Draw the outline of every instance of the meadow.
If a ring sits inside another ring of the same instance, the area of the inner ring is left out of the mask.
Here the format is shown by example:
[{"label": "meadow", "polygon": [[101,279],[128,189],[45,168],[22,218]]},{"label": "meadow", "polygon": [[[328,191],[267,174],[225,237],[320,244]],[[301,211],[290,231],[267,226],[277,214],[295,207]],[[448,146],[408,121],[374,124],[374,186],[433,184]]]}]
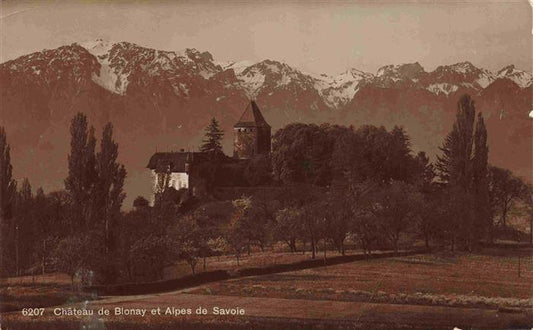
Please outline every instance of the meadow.
[{"label": "meadow", "polygon": [[444,253],[426,254],[393,258],[366,260],[325,267],[282,273],[228,280],[211,284],[195,289],[191,293],[214,295],[246,296],[272,298],[305,299],[370,302],[400,304],[487,308],[493,309],[504,308],[522,308],[529,309],[533,307],[533,262],[531,249],[485,249],[477,253],[457,253],[453,255]]}]

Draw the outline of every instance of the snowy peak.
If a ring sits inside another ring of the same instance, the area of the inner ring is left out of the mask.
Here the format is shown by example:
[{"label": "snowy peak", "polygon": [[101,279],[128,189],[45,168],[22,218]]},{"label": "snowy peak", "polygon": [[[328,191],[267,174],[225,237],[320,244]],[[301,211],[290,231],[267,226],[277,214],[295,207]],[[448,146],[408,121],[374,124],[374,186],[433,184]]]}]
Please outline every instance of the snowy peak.
[{"label": "snowy peak", "polygon": [[89,41],[82,43],[78,44],[87,50],[88,52],[97,57],[102,56],[108,54],[111,49],[115,43],[113,42],[105,41],[102,39],[97,39],[93,41]]},{"label": "snowy peak", "polygon": [[515,83],[522,88],[527,88],[533,84],[533,79],[532,74],[521,70],[516,69],[514,65],[510,65],[500,70],[497,74],[497,78],[505,78],[511,80]]},{"label": "snowy peak", "polygon": [[353,98],[360,88],[360,84],[366,81],[370,81],[375,77],[371,74],[352,68],[335,77],[329,76],[324,74],[314,77],[315,81],[315,87],[324,99],[325,103],[331,107],[338,108],[347,104]]},{"label": "snowy peak", "polygon": [[364,79],[368,80],[374,78],[372,74],[364,72],[354,68],[351,68],[338,76],[334,78],[334,83],[338,85],[341,84],[348,82],[358,82]]},{"label": "snowy peak", "polygon": [[372,84],[380,88],[419,88],[419,82],[426,74],[424,68],[417,62],[415,63],[397,65],[389,65],[381,67],[377,72],[375,79],[373,79]]},{"label": "snowy peak", "polygon": [[[191,47],[180,51],[161,51],[144,47],[128,42],[120,42],[116,43],[97,39],[98,40],[81,43],[80,46],[84,48],[91,54],[96,57],[101,66],[100,71],[93,74],[92,80],[102,87],[116,94],[125,95],[132,76],[137,76],[145,74],[149,77],[159,77],[172,80],[176,77],[200,76],[204,79],[208,79],[222,70],[214,63],[212,55],[208,52],[201,52]],[[171,83],[176,91],[184,92],[186,89],[185,84]]]},{"label": "snowy peak", "polygon": [[221,66],[222,70],[226,71],[227,70],[233,70],[235,74],[239,74],[247,68],[253,65],[255,63],[250,61],[244,60],[245,61],[233,62],[234,61],[226,62],[222,62],[216,63]]},{"label": "snowy peak", "polygon": [[206,51],[204,52],[200,52],[194,48],[190,49],[188,48],[186,49],[185,50],[185,54],[191,59],[195,61],[208,62],[214,63],[213,62],[213,55]]},{"label": "snowy peak", "polygon": [[263,91],[267,91],[270,95],[276,90],[287,88],[288,85],[296,85],[302,90],[313,89],[314,80],[310,76],[305,74],[296,69],[295,69],[284,63],[267,59],[242,69],[237,75],[238,80],[241,82],[241,85],[248,97],[254,97]]},{"label": "snowy peak", "polygon": [[294,69],[288,65],[280,62],[267,59],[253,65],[247,68],[243,72],[245,75],[247,70],[251,71],[256,70],[266,75],[269,74],[281,75],[286,74],[292,74],[298,71]]},{"label": "snowy peak", "polygon": [[498,71],[497,75],[500,77],[508,75],[513,73],[517,71],[514,64],[513,66],[512,64],[505,67]]},{"label": "snowy peak", "polygon": [[26,81],[28,84],[46,86],[50,86],[57,83],[65,83],[77,88],[88,81],[90,81],[91,74],[99,70],[99,64],[97,60],[83,48],[76,44],[64,46],[55,49],[32,53],[4,63],[0,65],[0,70],[1,74],[11,78],[14,81]]},{"label": "snowy peak", "polygon": [[466,74],[479,72],[481,70],[476,67],[470,62],[468,61],[464,61],[466,62],[462,62],[447,66],[443,66],[443,68],[446,68],[452,71],[459,73]]},{"label": "snowy peak", "polygon": [[443,66],[439,66],[436,70],[431,73],[430,78],[432,80],[436,83],[441,83],[450,84],[456,86],[460,86],[477,90],[485,88],[495,80],[495,77],[493,73],[487,70],[478,68],[469,62],[462,62],[451,65]]},{"label": "snowy peak", "polygon": [[398,65],[389,65],[379,68],[376,75],[378,77],[387,77],[401,79],[414,79],[416,78],[425,72],[424,68],[417,62],[413,63]]}]

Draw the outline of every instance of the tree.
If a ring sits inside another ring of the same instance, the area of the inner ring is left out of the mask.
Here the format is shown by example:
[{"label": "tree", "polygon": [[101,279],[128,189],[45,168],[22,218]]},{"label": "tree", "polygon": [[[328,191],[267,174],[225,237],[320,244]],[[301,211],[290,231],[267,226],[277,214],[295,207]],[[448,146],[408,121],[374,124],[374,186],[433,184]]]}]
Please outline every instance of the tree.
[{"label": "tree", "polygon": [[297,238],[301,236],[302,231],[301,224],[299,219],[301,216],[300,212],[297,208],[293,208],[292,207],[280,209],[277,213],[276,220],[276,224],[274,228],[274,234],[275,238],[284,242],[287,244],[291,252],[296,252],[296,242]]},{"label": "tree", "polygon": [[[455,244],[455,238],[460,238],[466,245],[469,250],[478,237],[478,233],[482,231],[478,226],[486,211],[486,200],[484,172],[488,150],[486,146],[486,131],[482,117],[478,117],[478,126],[474,131],[475,109],[474,102],[469,95],[463,95],[458,102],[456,120],[451,131],[447,136],[441,148],[442,155],[438,157],[437,167],[441,181],[448,186],[450,192],[454,192],[470,202],[470,208],[476,211],[464,210],[460,213],[456,213],[460,225],[456,226],[456,232],[453,236],[452,244]],[[464,201],[456,201],[462,206]],[[453,214],[457,209],[450,210]],[[454,208],[457,206],[449,205]]]},{"label": "tree", "polygon": [[498,225],[502,227],[506,227],[508,214],[518,200],[523,196],[525,191],[527,191],[527,185],[520,178],[513,175],[511,171],[490,165],[489,170],[489,182],[490,190],[489,188],[490,204],[493,208],[494,216],[499,215]]},{"label": "tree", "polygon": [[272,167],[275,180],[285,183],[304,183],[325,186],[329,185],[333,179],[337,179],[341,176],[350,176],[351,181],[372,179],[378,182],[389,182],[393,180],[409,180],[412,175],[414,162],[411,154],[409,138],[402,127],[394,127],[389,133],[385,128],[368,125],[363,126],[356,130],[347,127],[327,124],[320,125],[308,124],[290,124],[277,131],[273,139]]},{"label": "tree", "polygon": [[220,237],[212,238],[208,239],[207,243],[206,243],[210,250],[214,255],[219,256],[228,250],[228,244],[226,240],[223,237],[219,236]]},{"label": "tree", "polygon": [[137,209],[140,209],[149,207],[150,204],[148,200],[142,196],[137,196],[133,202],[133,207]]},{"label": "tree", "polygon": [[443,155],[438,157],[437,167],[440,173],[441,181],[456,185],[462,188],[466,193],[470,190],[472,179],[472,161],[473,139],[475,112],[474,102],[469,95],[463,95],[458,102],[457,107],[456,120],[451,131],[447,136],[441,149]]},{"label": "tree", "polygon": [[380,235],[378,222],[376,221],[369,208],[361,208],[358,213],[354,218],[351,224],[351,232],[354,236],[360,243],[365,255],[371,255],[373,249],[375,244],[378,240]]},{"label": "tree", "polygon": [[131,266],[134,277],[139,279],[148,280],[163,279],[163,273],[164,267],[168,265],[171,260],[172,255],[168,238],[160,235],[148,234],[147,236],[139,238],[130,246],[128,256],[129,261],[128,262]]},{"label": "tree", "polygon": [[74,278],[77,273],[82,271],[87,265],[88,250],[90,247],[88,238],[80,235],[70,236],[61,240],[56,247],[54,254],[57,269],[69,275],[71,279],[72,286],[74,286]]},{"label": "tree", "polygon": [[202,247],[207,244],[207,239],[204,240],[203,233],[198,224],[198,214],[193,213],[180,218],[177,224],[170,226],[168,231],[169,243],[171,247],[173,255],[182,260],[185,260],[191,268],[192,274],[195,275],[195,268],[200,257],[201,257]]},{"label": "tree", "polygon": [[322,210],[324,206],[322,202],[324,202],[323,197],[326,190],[322,187],[312,184],[304,183],[302,184],[296,184],[288,185],[283,189],[278,197],[281,203],[280,208],[287,208],[292,209],[299,214],[294,219],[299,222],[293,228],[301,233],[299,237],[304,246],[302,252],[305,252],[305,243],[310,241],[311,247],[312,259],[316,258],[318,240],[324,238],[322,230],[325,216]]},{"label": "tree", "polygon": [[438,186],[434,181],[436,175],[434,165],[429,161],[429,157],[423,152],[419,152],[415,159],[418,167],[414,182],[416,189],[421,195],[416,205],[414,205],[417,228],[424,239],[426,248],[430,249],[430,240],[437,236],[438,230],[438,226],[436,214],[436,210],[438,206],[437,196]]},{"label": "tree", "polygon": [[437,210],[439,206],[437,196],[436,198],[437,193],[434,191],[430,191],[424,193],[420,195],[420,198],[417,204],[413,205],[415,208],[415,216],[417,227],[419,232],[423,237],[426,249],[430,249],[430,241],[438,235],[439,230],[439,226],[437,214]]},{"label": "tree", "polygon": [[0,256],[0,274],[5,274],[13,271],[16,266],[11,263],[15,259],[12,254],[14,250],[15,223],[12,221],[13,209],[16,193],[16,183],[12,176],[12,168],[10,156],[10,147],[7,141],[6,133],[4,128],[0,126],[0,236],[0,245],[1,249]]},{"label": "tree", "polygon": [[414,217],[414,206],[419,204],[420,195],[416,193],[415,188],[411,185],[398,181],[394,181],[389,185],[385,186],[375,193],[372,199],[373,206],[371,209],[378,222],[381,233],[392,243],[395,252],[398,252],[398,244],[401,234],[412,225],[412,220]]},{"label": "tree", "polygon": [[439,194],[438,200],[437,217],[439,225],[439,230],[443,236],[450,244],[451,251],[454,252],[460,243],[462,247],[469,247],[471,243],[469,234],[472,229],[471,222],[467,220],[473,219],[476,210],[472,206],[475,202],[472,194],[467,193],[460,187],[452,185],[448,185],[443,188]]},{"label": "tree", "polygon": [[434,165],[430,162],[428,157],[424,151],[420,151],[415,158],[417,169],[416,167],[415,174],[416,172],[415,179],[415,184],[417,184],[420,190],[425,193],[433,189],[434,184],[434,180],[436,176],[435,169]]},{"label": "tree", "polygon": [[65,187],[70,196],[72,212],[71,224],[71,233],[81,229],[85,234],[90,235],[94,248],[90,260],[91,265],[97,270],[97,275],[105,281],[116,278],[115,263],[109,252],[114,248],[114,232],[116,228],[115,224],[120,216],[120,211],[125,195],[123,191],[123,187],[126,174],[125,168],[117,162],[118,154],[118,146],[113,137],[113,127],[111,123],[106,124],[103,130],[99,151],[95,155],[96,141],[94,127],[88,128],[87,117],[82,113],[77,113],[72,120],[70,129],[71,135],[71,149],[68,158],[68,166],[69,172],[65,182]]},{"label": "tree", "polygon": [[325,217],[323,204],[319,203],[319,200],[314,191],[312,192],[301,201],[301,207],[300,205],[301,215],[300,220],[301,220],[305,239],[311,243],[312,260],[316,258],[316,254],[318,250],[318,242],[321,237],[324,237],[324,223]]},{"label": "tree", "polygon": [[69,172],[65,184],[65,188],[72,198],[73,218],[71,222],[71,232],[74,233],[75,229],[81,228],[88,230],[94,215],[92,212],[94,208],[93,200],[94,196],[94,190],[97,179],[95,150],[96,140],[94,136],[94,127],[88,128],[87,117],[82,113],[78,113],[72,120],[70,129],[71,135],[71,150],[68,156],[68,168]]},{"label": "tree", "polygon": [[7,141],[6,133],[4,127],[0,127],[0,223],[5,224],[12,216],[12,209],[15,197],[16,187],[16,183],[12,176],[12,168],[10,156],[10,147]]},{"label": "tree", "polygon": [[290,124],[285,127],[277,131],[273,138],[272,166],[275,180],[285,183],[304,183],[320,185],[322,186],[328,184],[328,177],[331,173],[329,164],[333,143],[332,139],[327,135],[328,125],[318,126],[314,124]]},{"label": "tree", "polygon": [[202,152],[206,152],[212,155],[217,156],[223,154],[222,148],[221,141],[223,137],[224,133],[221,129],[217,120],[213,117],[209,125],[205,129],[205,136],[202,142],[200,149]]},{"label": "tree", "polygon": [[247,236],[245,218],[245,213],[247,209],[251,207],[251,198],[244,196],[242,198],[234,200],[232,203],[235,209],[228,226],[226,230],[226,240],[231,248],[235,256],[237,261],[237,265],[239,265],[240,256],[244,249],[249,243],[247,240]]},{"label": "tree", "polygon": [[120,212],[123,201],[126,195],[123,190],[124,181],[126,176],[126,171],[123,165],[117,163],[118,151],[118,145],[113,139],[113,127],[111,123],[107,123],[103,130],[100,150],[96,156],[96,171],[98,176],[95,189],[96,194],[95,209],[94,213],[98,213],[98,217],[104,223],[105,237],[105,249],[106,253],[113,248],[113,233],[115,229],[115,224],[120,216]]},{"label": "tree", "polygon": [[31,265],[32,248],[32,244],[35,240],[34,210],[32,190],[28,179],[25,178],[18,193],[17,193],[15,205],[15,246],[16,274],[17,276],[21,274],[21,268],[24,269]]},{"label": "tree", "polygon": [[333,244],[342,255],[345,255],[344,242],[350,231],[350,222],[353,217],[353,208],[352,201],[347,196],[349,192],[347,185],[342,185],[339,184],[335,185],[331,185],[329,190],[326,195],[326,212],[327,228],[324,232],[328,238],[332,241]]},{"label": "tree", "polygon": [[50,243],[46,244],[50,239],[50,234],[53,229],[52,226],[58,226],[49,221],[50,207],[46,196],[42,188],[38,188],[33,202],[34,216],[34,223],[33,225],[37,234],[32,247],[35,258],[41,262],[41,274],[44,275],[46,269],[46,265],[51,249]]},{"label": "tree", "polygon": [[528,212],[530,228],[530,243],[533,244],[533,186],[532,184],[528,184],[526,189],[525,189],[523,194],[522,199],[527,208],[529,212]]},{"label": "tree", "polygon": [[[472,161],[473,165],[473,192],[475,200],[475,211],[474,226],[477,228],[486,228],[490,230],[492,223],[490,211],[489,198],[488,165],[488,153],[489,149],[487,145],[487,132],[482,115],[480,112],[478,115],[474,136],[474,153]],[[479,239],[482,230],[474,230],[472,239]]]},{"label": "tree", "polygon": [[372,213],[373,205],[372,197],[379,186],[377,183],[371,180],[367,180],[362,182],[355,182],[348,184],[349,191],[348,196],[352,206],[352,219],[350,222],[350,231],[355,239],[359,240],[362,246],[365,255],[370,255],[374,245],[378,241],[380,234],[379,224]]},{"label": "tree", "polygon": [[[137,261],[131,254],[133,245],[140,240],[154,234],[159,237],[164,236],[164,227],[167,223],[161,223],[160,218],[156,217],[154,208],[146,207],[140,207],[127,212],[122,218],[118,225],[120,234],[118,237],[116,254],[120,259],[120,264],[126,278],[130,281],[136,280],[138,277],[142,277],[145,275],[139,275],[139,271]],[[136,246],[137,251],[142,250],[142,246]]]},{"label": "tree", "polygon": [[402,127],[394,126],[388,137],[389,141],[388,152],[388,158],[384,165],[386,174],[384,178],[389,183],[391,180],[402,181],[411,181],[416,173],[416,160],[411,155],[411,145],[410,138]]}]

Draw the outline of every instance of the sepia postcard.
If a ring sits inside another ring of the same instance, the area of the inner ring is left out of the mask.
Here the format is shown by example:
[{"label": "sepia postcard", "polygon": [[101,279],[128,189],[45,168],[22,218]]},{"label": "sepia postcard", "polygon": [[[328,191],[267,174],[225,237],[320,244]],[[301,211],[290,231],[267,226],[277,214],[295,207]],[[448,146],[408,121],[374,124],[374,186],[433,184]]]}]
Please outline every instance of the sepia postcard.
[{"label": "sepia postcard", "polygon": [[0,0],[0,330],[27,329],[533,329],[533,2],[525,0],[379,0],[293,1],[212,0],[28,1]]}]

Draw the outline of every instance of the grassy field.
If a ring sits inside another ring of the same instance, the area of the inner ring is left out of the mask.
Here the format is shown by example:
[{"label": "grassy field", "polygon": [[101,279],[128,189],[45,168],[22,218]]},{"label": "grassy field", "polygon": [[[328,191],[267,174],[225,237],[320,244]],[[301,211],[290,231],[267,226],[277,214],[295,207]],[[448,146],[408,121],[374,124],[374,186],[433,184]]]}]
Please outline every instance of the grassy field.
[{"label": "grassy field", "polygon": [[[259,252],[254,252],[249,255],[243,254],[239,259],[239,266],[234,255],[225,255],[217,257],[212,257],[206,258],[206,271],[213,270],[237,270],[241,268],[265,266],[275,264],[296,262],[309,259],[310,257],[310,253],[303,254],[301,253],[279,252],[272,252],[268,251],[263,253]],[[192,274],[190,266],[185,262],[179,262],[174,265],[166,267],[164,271],[164,279],[172,279],[181,277]],[[203,260],[199,259],[196,268],[197,273],[203,272]]]},{"label": "grassy field", "polygon": [[[533,262],[531,249],[509,250],[486,249],[482,252],[475,254],[462,253],[454,255],[432,254],[386,259],[378,259],[284,273],[230,280],[207,285],[190,292],[212,295],[224,295],[329,300],[378,302],[386,303],[491,308],[533,308]],[[520,278],[518,273],[519,255],[520,257]]]},{"label": "grassy field", "polygon": [[61,273],[54,273],[42,275],[17,277],[2,279],[0,283],[0,312],[21,310],[22,308],[33,307],[45,307],[54,306],[82,301],[96,299],[93,295],[81,291],[76,282],[73,287],[69,276]]}]

